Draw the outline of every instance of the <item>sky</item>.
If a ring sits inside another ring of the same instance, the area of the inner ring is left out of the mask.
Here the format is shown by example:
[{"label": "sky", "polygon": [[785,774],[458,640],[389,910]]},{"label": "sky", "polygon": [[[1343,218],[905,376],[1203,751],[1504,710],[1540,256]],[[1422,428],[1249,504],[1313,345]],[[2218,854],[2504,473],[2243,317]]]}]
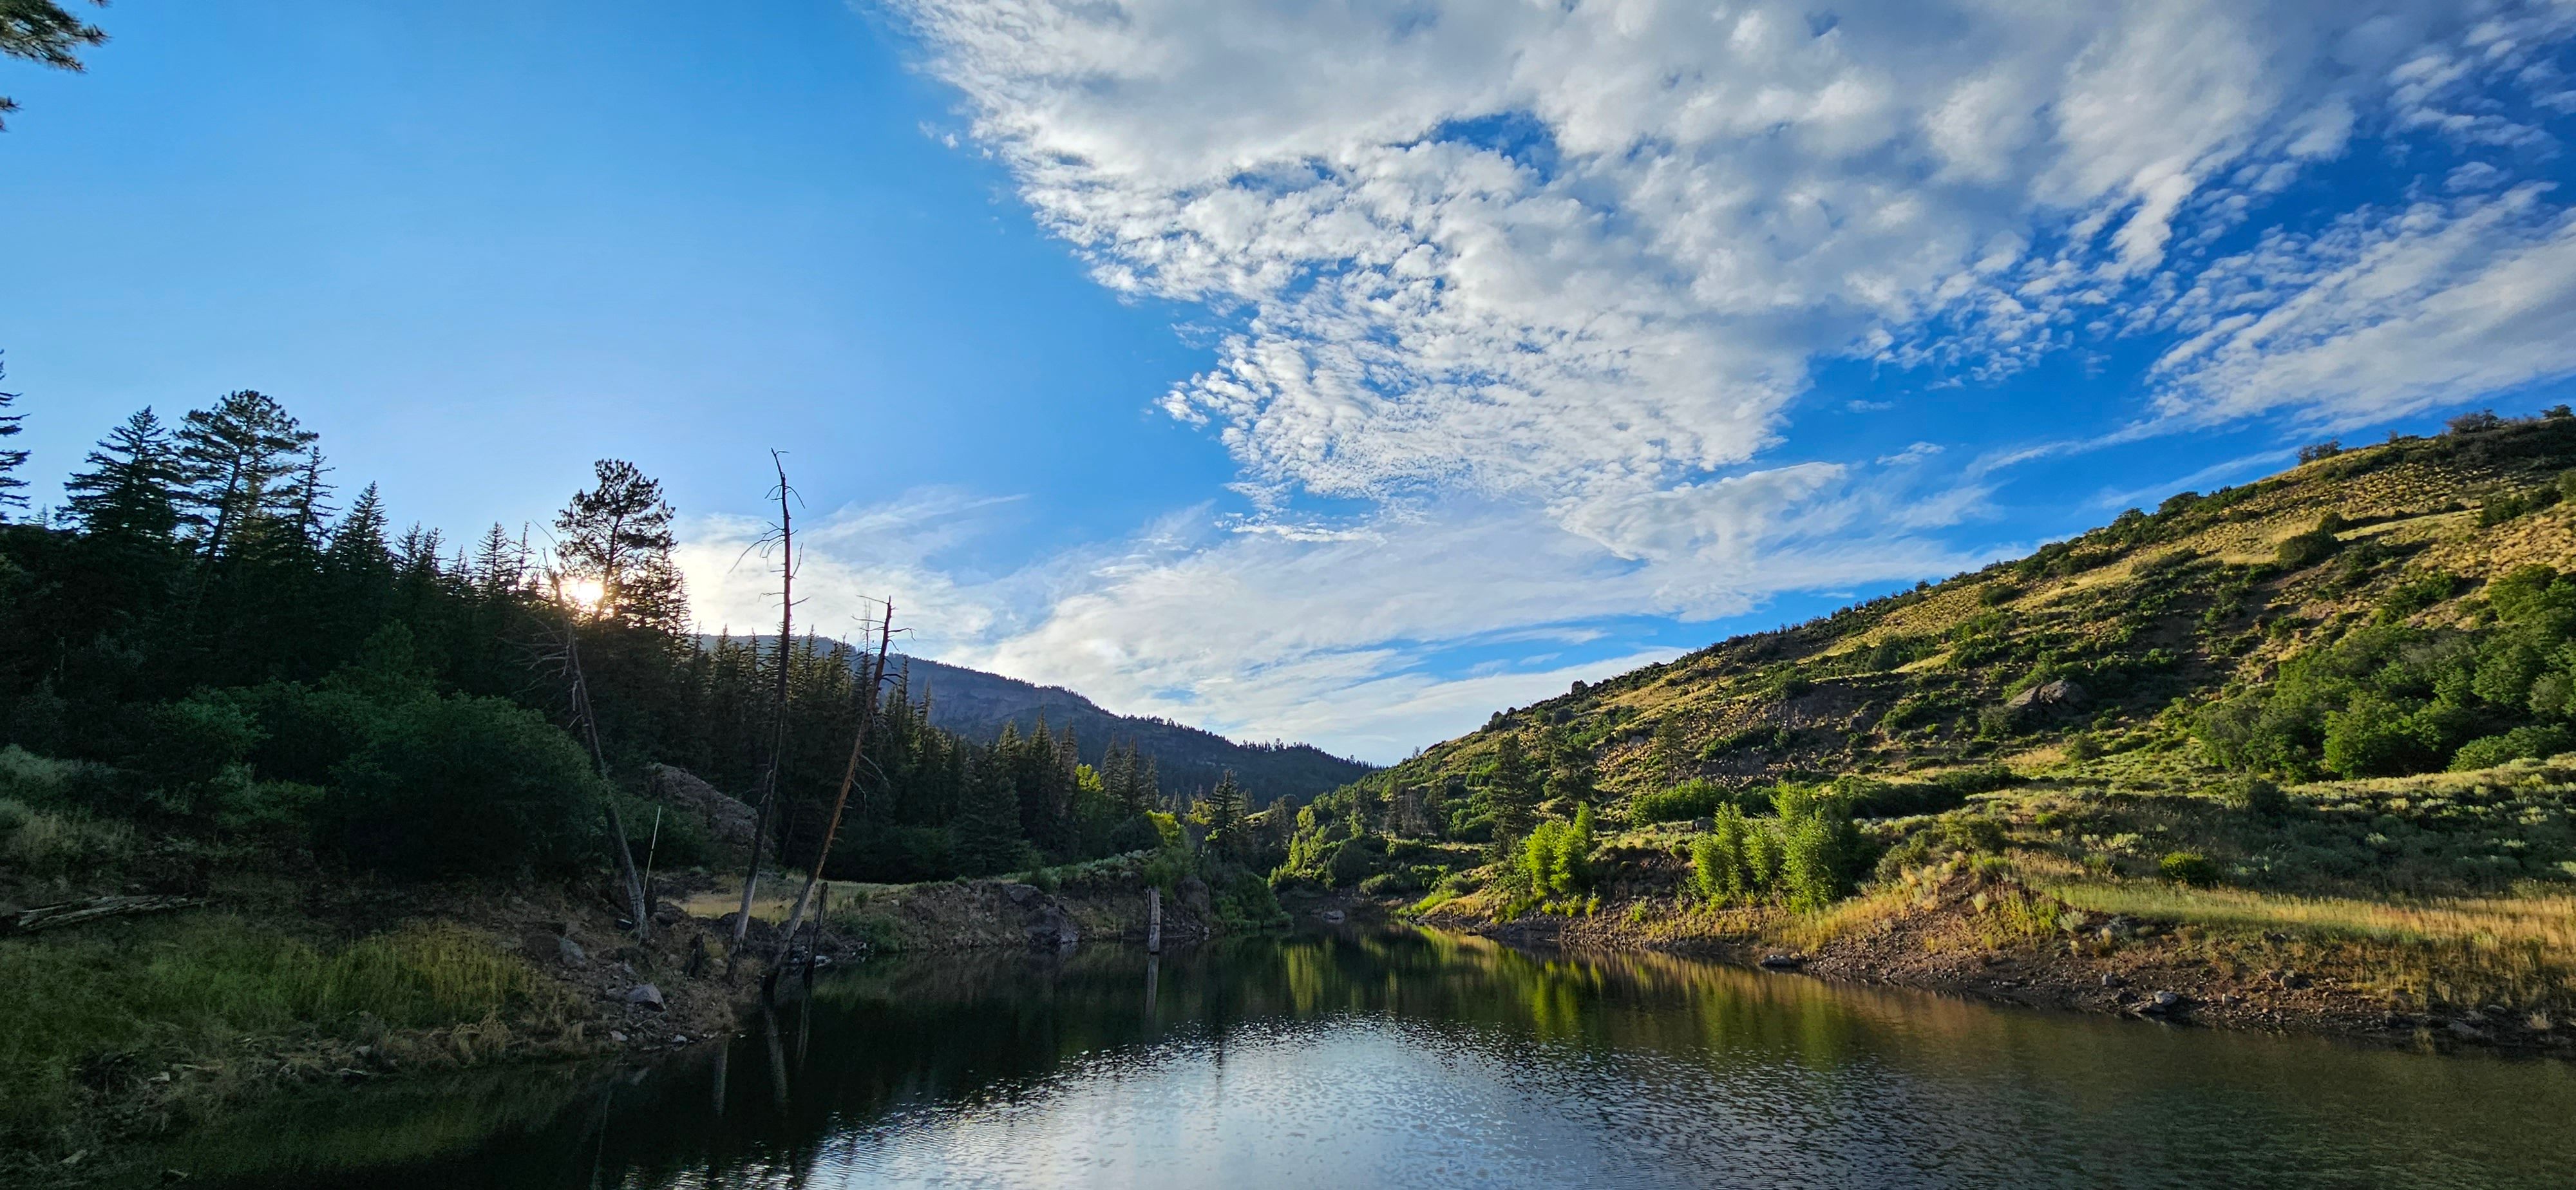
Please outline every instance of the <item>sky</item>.
[{"label": "sky", "polygon": [[0,134],[0,343],[41,503],[105,428],[147,403],[166,417],[256,387],[318,429],[344,491],[376,481],[394,514],[467,540],[491,523],[543,525],[603,456],[631,459],[662,480],[683,518],[683,561],[702,626],[746,632],[773,620],[757,537],[775,448],[799,490],[805,624],[851,632],[869,597],[892,597],[917,654],[1078,689],[1108,707],[1386,762],[1586,680],[2023,552],[2176,492],[2243,482],[2286,466],[2302,443],[2427,431],[2466,408],[2521,413],[2571,399],[2576,363],[2576,3],[1950,0],[1844,4],[1289,0],[789,0],[721,13],[681,5],[118,0],[82,75],[0,59],[0,90],[23,105]]}]

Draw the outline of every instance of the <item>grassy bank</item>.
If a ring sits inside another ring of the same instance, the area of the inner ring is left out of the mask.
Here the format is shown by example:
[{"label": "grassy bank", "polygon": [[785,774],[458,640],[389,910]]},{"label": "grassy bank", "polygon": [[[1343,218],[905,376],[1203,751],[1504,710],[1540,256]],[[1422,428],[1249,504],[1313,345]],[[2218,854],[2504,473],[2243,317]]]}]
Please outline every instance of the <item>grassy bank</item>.
[{"label": "grassy bank", "polygon": [[324,1066],[367,1046],[358,1070],[470,1063],[503,1052],[517,1031],[560,1031],[573,1002],[562,987],[482,934],[452,924],[416,924],[342,944],[316,941],[275,924],[218,912],[200,912],[0,941],[0,1002],[10,1005],[6,1029],[0,1029],[0,1133],[14,1145],[76,1151],[121,1128],[167,1126],[199,1115],[256,1079],[330,1076]]}]

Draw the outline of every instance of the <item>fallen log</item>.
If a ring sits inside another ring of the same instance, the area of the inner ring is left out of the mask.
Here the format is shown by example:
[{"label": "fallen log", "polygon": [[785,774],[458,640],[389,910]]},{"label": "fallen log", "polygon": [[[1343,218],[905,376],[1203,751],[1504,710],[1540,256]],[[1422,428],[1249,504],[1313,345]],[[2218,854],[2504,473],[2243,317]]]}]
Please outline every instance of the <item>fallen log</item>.
[{"label": "fallen log", "polygon": [[0,912],[0,937],[77,924],[105,918],[174,910],[204,905],[204,899],[172,895],[148,895],[144,896],[113,896]]}]

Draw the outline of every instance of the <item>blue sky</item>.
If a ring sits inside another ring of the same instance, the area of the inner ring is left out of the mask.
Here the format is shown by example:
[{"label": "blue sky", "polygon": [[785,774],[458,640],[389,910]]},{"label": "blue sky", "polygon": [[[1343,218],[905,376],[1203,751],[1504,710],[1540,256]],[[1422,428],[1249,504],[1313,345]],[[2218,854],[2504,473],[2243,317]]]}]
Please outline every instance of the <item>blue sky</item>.
[{"label": "blue sky", "polygon": [[2024,550],[2180,488],[2240,482],[2281,466],[2301,441],[2427,428],[2463,406],[2520,411],[2566,399],[2576,361],[2576,233],[2565,188],[2576,101],[2567,4],[1711,4],[822,2],[767,5],[727,25],[675,5],[118,2],[84,76],[0,62],[0,90],[23,103],[0,138],[0,203],[16,230],[0,288],[0,340],[43,481],[134,406],[175,414],[237,386],[272,392],[321,432],[344,485],[379,480],[396,512],[459,536],[546,517],[605,454],[661,475],[684,514],[692,595],[709,628],[757,623],[765,581],[739,558],[778,446],[808,499],[810,620],[844,626],[863,595],[893,594],[925,654],[1079,688],[1112,707],[1388,760],[1586,678]]}]

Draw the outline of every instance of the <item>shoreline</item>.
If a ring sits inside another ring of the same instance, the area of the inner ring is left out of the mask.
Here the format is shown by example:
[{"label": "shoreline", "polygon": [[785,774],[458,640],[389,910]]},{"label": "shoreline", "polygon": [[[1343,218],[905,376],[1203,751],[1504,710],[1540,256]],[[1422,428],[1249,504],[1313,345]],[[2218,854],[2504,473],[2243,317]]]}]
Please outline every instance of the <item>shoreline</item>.
[{"label": "shoreline", "polygon": [[2061,1010],[2180,1026],[2322,1038],[2436,1054],[2490,1053],[2519,1057],[2576,1059],[2576,1030],[2551,1014],[2518,1012],[2485,1005],[2392,1006],[2389,996],[2336,960],[2333,941],[2213,932],[2172,922],[2101,917],[2079,937],[2052,945],[1960,946],[1966,896],[1874,917],[1867,926],[1802,949],[1764,932],[1783,923],[1748,912],[1679,914],[1635,920],[1635,901],[1587,915],[1535,914],[1498,922],[1467,901],[1452,902],[1415,916],[1396,901],[1368,902],[1388,919],[1483,937],[1517,948],[1669,953],[1848,984],[1891,986],[1962,997],[1991,1005]]}]

